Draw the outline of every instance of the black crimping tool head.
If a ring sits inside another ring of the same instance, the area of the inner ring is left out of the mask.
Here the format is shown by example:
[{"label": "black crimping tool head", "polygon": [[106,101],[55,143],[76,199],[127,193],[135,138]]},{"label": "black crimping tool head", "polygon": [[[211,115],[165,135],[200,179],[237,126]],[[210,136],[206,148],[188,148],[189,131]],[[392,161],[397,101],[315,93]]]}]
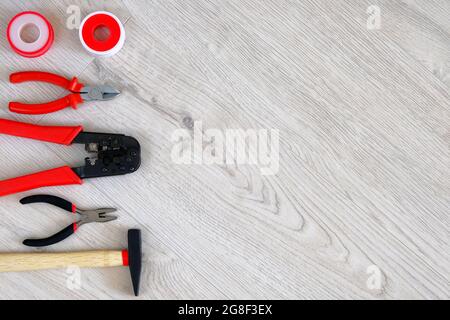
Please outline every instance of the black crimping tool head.
[{"label": "black crimping tool head", "polygon": [[135,138],[120,134],[95,133],[85,132],[80,132],[73,141],[73,143],[81,144],[85,144],[86,151],[89,153],[95,153],[97,157],[89,157],[85,158],[85,166],[73,168],[73,170],[81,179],[121,175],[134,172],[140,167],[141,159],[141,152],[139,143]]}]

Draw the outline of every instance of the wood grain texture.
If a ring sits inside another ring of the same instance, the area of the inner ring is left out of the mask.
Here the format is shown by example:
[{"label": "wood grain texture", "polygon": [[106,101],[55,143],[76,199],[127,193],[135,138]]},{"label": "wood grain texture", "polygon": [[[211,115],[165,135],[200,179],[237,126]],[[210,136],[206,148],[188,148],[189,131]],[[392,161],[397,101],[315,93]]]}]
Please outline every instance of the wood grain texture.
[{"label": "wood grain texture", "polygon": [[[85,225],[78,235],[47,250],[51,251],[126,248],[126,229],[136,227],[143,228],[144,270],[141,292],[142,299],[233,298],[320,299],[423,299],[450,299],[449,212],[450,197],[449,58],[448,0],[349,1],[235,0],[223,1],[137,0],[133,1],[78,1],[83,13],[107,8],[126,22],[127,39],[123,50],[111,59],[93,59],[82,50],[75,30],[65,29],[66,8],[77,1],[33,1],[26,5],[51,17],[58,35],[54,48],[41,59],[27,60],[13,54],[3,39],[0,55],[5,67],[0,70],[2,96],[0,116],[45,124],[83,124],[86,130],[124,133],[136,137],[143,147],[143,163],[137,174],[86,181],[83,186],[50,188],[41,190],[69,198],[82,207],[117,206],[120,218],[116,223]],[[171,158],[173,131],[182,128],[191,130],[193,121],[202,121],[204,128],[278,129],[280,133],[280,170],[276,176],[263,176],[255,165],[176,165]],[[82,270],[81,289],[69,289],[66,283],[70,274],[63,270],[0,274],[0,298],[129,299],[129,271],[116,268],[109,270]],[[57,71],[89,83],[106,82],[118,87],[123,93],[113,101],[84,104],[76,111],[69,110],[40,117],[17,116],[7,113],[7,102],[18,97],[42,101],[62,92],[44,85],[11,86],[7,81],[9,73],[30,68]],[[41,236],[68,223],[58,210],[40,205],[21,207],[17,200],[32,192],[0,199],[0,252],[27,252],[20,242],[31,235]],[[0,178],[81,161],[82,148],[69,148],[1,136]],[[371,4],[380,5],[382,21],[381,30],[366,29],[367,7]],[[26,6],[12,1],[0,3],[3,33],[9,17]],[[374,264],[382,271],[382,287],[369,289],[367,268]]]}]

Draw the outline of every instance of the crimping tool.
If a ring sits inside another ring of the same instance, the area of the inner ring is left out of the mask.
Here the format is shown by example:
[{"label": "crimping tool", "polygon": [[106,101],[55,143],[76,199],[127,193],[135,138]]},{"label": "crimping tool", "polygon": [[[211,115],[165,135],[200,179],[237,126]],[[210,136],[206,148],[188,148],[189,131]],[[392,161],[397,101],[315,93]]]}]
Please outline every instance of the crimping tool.
[{"label": "crimping tool", "polygon": [[4,119],[0,119],[0,134],[4,134],[59,144],[70,145],[74,143],[79,144],[85,144],[86,151],[89,153],[95,153],[96,157],[87,157],[83,166],[75,167],[64,166],[57,168],[19,177],[6,180],[0,181],[0,196],[12,194],[43,187],[65,185],[82,184],[82,179],[128,174],[136,171],[140,165],[140,147],[139,143],[135,138],[119,134],[84,132],[82,126],[42,126],[8,120]]}]

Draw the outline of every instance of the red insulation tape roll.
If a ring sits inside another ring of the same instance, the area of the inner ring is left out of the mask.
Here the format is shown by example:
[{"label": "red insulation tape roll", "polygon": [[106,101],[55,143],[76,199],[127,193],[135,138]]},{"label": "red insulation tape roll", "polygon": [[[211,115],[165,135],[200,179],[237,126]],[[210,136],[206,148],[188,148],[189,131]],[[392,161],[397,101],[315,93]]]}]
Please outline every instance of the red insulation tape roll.
[{"label": "red insulation tape roll", "polygon": [[[118,52],[123,46],[125,39],[125,31],[123,25],[117,17],[111,13],[103,11],[98,11],[90,14],[82,21],[79,32],[80,40],[83,46],[87,51],[96,56],[111,56]],[[101,28],[107,30],[107,36],[103,39],[98,39],[96,36],[96,31]]]}]

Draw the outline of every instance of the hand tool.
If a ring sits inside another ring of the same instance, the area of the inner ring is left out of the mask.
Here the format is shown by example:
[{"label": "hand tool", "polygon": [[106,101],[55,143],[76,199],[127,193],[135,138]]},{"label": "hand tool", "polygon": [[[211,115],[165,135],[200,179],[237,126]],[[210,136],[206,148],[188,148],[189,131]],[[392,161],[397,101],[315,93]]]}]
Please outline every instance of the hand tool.
[{"label": "hand tool", "polygon": [[44,203],[50,204],[72,213],[80,215],[80,219],[78,221],[71,224],[57,233],[47,238],[39,239],[27,239],[23,241],[23,245],[34,247],[43,247],[52,245],[62,241],[77,231],[81,225],[93,222],[108,222],[117,219],[117,216],[107,215],[108,213],[115,212],[116,208],[104,208],[93,210],[84,210],[80,209],[74,204],[66,200],[56,196],[50,195],[32,195],[19,200],[21,204]]},{"label": "hand tool", "polygon": [[39,270],[47,269],[64,268],[75,265],[81,268],[113,267],[120,266],[129,266],[134,293],[138,297],[139,291],[142,260],[141,235],[140,229],[130,229],[128,232],[128,250],[112,250],[86,251],[67,253],[46,253],[42,252],[36,253],[0,253],[0,272],[15,272]]},{"label": "hand tool", "polygon": [[[83,19],[79,29],[79,35],[81,43],[86,50],[92,55],[99,57],[109,57],[120,51],[124,44],[125,40],[125,28],[118,18],[112,13],[104,11],[97,11],[91,13]],[[100,39],[95,35],[100,28],[106,29],[109,35],[104,39]]]},{"label": "hand tool", "polygon": [[93,153],[97,157],[85,158],[83,166],[76,167],[72,168],[65,166],[16,178],[0,181],[0,196],[2,196],[34,189],[42,187],[63,185],[82,184],[82,179],[120,175],[131,173],[136,171],[140,165],[140,146],[138,141],[132,137],[119,134],[84,132],[82,126],[42,126],[8,120],[4,119],[0,119],[0,134],[4,134],[54,143],[66,145],[77,144],[85,144],[85,148],[88,153]]},{"label": "hand tool", "polygon": [[[9,23],[7,29],[7,38],[11,47],[15,52],[24,57],[31,58],[39,57],[48,51],[53,43],[54,39],[54,31],[52,26],[48,20],[44,16],[39,13],[31,11],[25,11],[14,16]],[[37,29],[38,35],[34,41],[29,42],[22,38],[22,33],[25,27],[31,26]]]},{"label": "hand tool", "polygon": [[78,104],[85,101],[102,100],[110,100],[121,93],[117,90],[108,85],[87,86],[78,82],[78,78],[74,77],[70,80],[58,75],[51,73],[36,71],[24,71],[10,74],[10,83],[20,83],[30,81],[44,82],[59,86],[66,89],[71,92],[71,93],[64,97],[50,102],[38,104],[26,104],[18,102],[9,102],[9,110],[16,113],[25,114],[45,114],[55,112],[70,107],[76,109]]}]

